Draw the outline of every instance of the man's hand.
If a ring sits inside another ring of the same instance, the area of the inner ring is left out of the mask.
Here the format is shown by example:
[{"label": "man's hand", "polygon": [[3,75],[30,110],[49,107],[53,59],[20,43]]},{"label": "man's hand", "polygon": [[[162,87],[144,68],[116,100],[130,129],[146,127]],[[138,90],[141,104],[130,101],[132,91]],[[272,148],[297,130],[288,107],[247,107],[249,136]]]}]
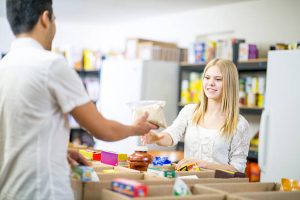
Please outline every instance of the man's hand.
[{"label": "man's hand", "polygon": [[136,120],[133,126],[135,127],[136,131],[135,130],[135,135],[143,135],[147,133],[151,130],[154,129],[158,129],[158,126],[155,125],[149,122],[147,122],[148,114],[149,113],[145,113],[143,116]]},{"label": "man's hand", "polygon": [[92,164],[82,155],[77,151],[75,150],[68,149],[68,153],[67,157],[68,161],[71,166],[76,166],[80,164],[80,165],[91,166]]}]

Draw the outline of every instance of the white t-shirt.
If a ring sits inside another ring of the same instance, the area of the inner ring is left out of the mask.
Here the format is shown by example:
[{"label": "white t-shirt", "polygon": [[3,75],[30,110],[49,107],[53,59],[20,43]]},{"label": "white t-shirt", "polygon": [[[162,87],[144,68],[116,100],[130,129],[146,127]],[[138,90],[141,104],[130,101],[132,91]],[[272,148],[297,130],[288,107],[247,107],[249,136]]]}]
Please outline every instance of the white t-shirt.
[{"label": "white t-shirt", "polygon": [[184,138],[184,157],[198,159],[210,162],[213,162],[221,164],[228,164],[234,166],[239,172],[244,172],[246,165],[246,159],[248,154],[250,142],[249,125],[246,119],[240,115],[237,127],[237,129],[234,134],[228,141],[225,137],[221,136],[219,129],[207,129],[200,126],[192,124],[192,117],[197,104],[191,104],[184,107],[180,112],[178,116],[170,127],[163,131],[169,133],[173,141],[173,145],[175,145]]},{"label": "white t-shirt", "polygon": [[86,93],[80,78],[72,68],[68,66],[64,58],[54,53],[44,50],[42,46],[35,40],[28,38],[22,38],[14,40],[10,51],[0,62],[0,189],[0,199],[12,199],[16,200],[21,199],[35,200],[50,199],[74,199],[70,183],[70,170],[67,161],[67,146],[69,139],[69,126],[67,118],[67,114],[73,109],[90,101]]}]

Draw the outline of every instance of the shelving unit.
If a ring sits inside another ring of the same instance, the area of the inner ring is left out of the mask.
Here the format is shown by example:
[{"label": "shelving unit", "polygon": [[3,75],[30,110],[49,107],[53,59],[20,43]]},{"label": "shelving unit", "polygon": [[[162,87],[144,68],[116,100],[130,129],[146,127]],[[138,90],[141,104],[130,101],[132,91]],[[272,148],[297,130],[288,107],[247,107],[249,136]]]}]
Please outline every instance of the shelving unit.
[{"label": "shelving unit", "polygon": [[[90,140],[90,143],[94,143],[93,138],[90,134],[85,131],[87,130],[85,130],[78,125],[74,125],[72,126],[71,127],[71,131],[70,140],[74,139],[74,137],[79,137],[80,139],[84,137],[86,141],[84,142],[89,142]],[[84,83],[84,79],[89,78],[93,78],[98,79],[100,85],[100,70],[76,70],[76,71],[81,78]],[[96,101],[92,101],[92,102],[96,104]]]}]

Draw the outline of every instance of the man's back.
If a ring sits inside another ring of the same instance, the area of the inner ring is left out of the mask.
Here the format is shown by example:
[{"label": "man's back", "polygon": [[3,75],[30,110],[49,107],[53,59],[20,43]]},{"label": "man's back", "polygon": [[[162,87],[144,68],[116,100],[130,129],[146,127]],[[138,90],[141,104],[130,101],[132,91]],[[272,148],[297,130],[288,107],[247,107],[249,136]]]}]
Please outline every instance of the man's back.
[{"label": "man's back", "polygon": [[69,138],[69,130],[66,117],[67,113],[76,106],[89,101],[79,78],[73,70],[68,68],[63,58],[43,49],[39,43],[32,39],[17,39],[13,44],[12,49],[0,63],[0,189],[0,199],[72,199],[72,192],[70,187],[68,166],[66,158],[67,146]]}]

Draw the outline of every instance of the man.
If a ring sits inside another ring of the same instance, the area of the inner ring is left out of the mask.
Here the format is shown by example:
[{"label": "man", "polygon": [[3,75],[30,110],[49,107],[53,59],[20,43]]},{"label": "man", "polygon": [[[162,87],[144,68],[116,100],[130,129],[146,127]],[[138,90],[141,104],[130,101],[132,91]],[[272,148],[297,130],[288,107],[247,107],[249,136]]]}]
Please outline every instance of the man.
[{"label": "man", "polygon": [[[104,118],[90,101],[76,72],[68,66],[64,58],[49,51],[56,31],[55,20],[52,9],[52,0],[6,0],[8,22],[17,39],[13,43],[9,53],[0,61],[0,199],[38,199],[73,199],[69,176],[69,168],[67,160],[67,145],[69,138],[69,128],[66,114],[71,114],[81,126],[88,130],[92,135],[99,139],[109,141],[119,140],[132,135],[142,135],[157,127],[145,121],[147,116],[142,117],[133,126],[127,126]],[[80,162],[80,158],[73,153],[68,156]]]}]

